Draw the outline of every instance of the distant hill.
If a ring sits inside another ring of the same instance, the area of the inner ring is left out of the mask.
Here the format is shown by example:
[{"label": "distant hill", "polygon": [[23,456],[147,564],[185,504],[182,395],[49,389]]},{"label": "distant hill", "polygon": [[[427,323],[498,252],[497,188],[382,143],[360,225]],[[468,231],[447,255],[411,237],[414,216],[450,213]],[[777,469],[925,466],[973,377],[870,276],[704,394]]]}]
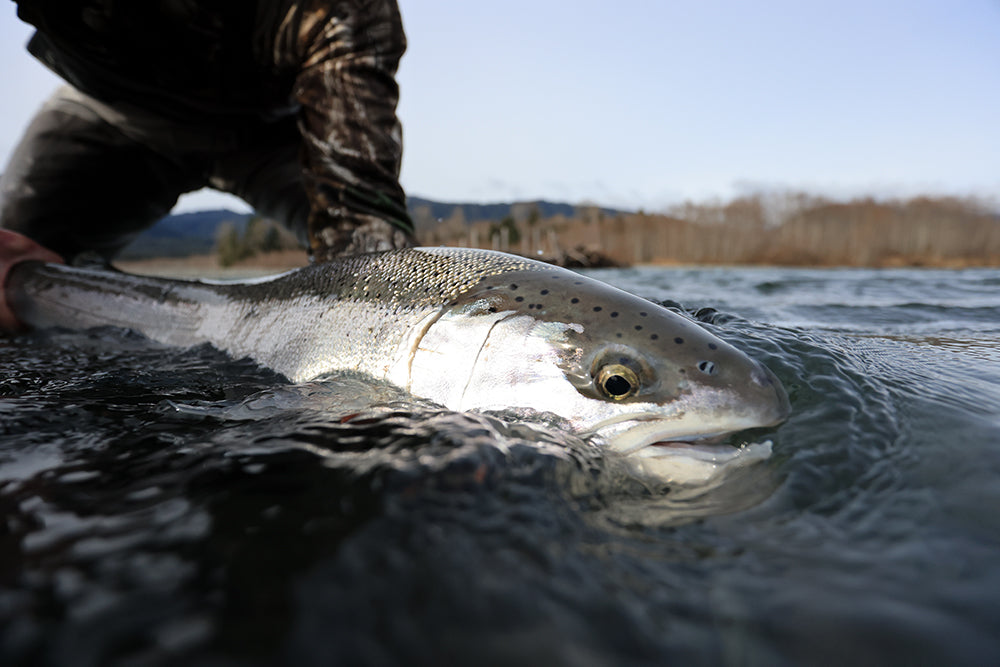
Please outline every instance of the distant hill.
[{"label": "distant hill", "polygon": [[[436,220],[445,220],[454,215],[456,209],[460,209],[463,217],[467,222],[484,221],[499,221],[512,214],[517,208],[525,212],[535,208],[542,219],[560,215],[570,217],[576,213],[579,207],[575,205],[541,200],[524,202],[479,204],[469,203],[445,203],[412,196],[407,198],[407,206],[410,213],[416,220],[423,213],[428,213]],[[614,209],[601,208],[602,213],[612,216],[622,212]]]},{"label": "distant hill", "polygon": [[241,233],[252,214],[239,213],[226,209],[170,215],[157,222],[154,226],[146,230],[123,250],[119,258],[125,260],[131,260],[161,257],[183,257],[214,252],[219,227],[225,223],[232,223]]},{"label": "distant hill", "polygon": [[[208,254],[214,251],[219,227],[225,223],[233,223],[241,233],[252,215],[224,209],[169,215],[138,236],[119,256],[123,261],[159,257],[181,257],[199,254]],[[536,208],[542,219],[558,215],[573,216],[578,207],[570,204],[544,201],[482,204],[464,203],[445,203],[417,197],[407,197],[407,207],[415,221],[426,220],[448,220],[459,208],[465,221],[499,221],[517,211],[529,211]],[[601,208],[606,215],[614,215],[620,212],[614,209]]]}]

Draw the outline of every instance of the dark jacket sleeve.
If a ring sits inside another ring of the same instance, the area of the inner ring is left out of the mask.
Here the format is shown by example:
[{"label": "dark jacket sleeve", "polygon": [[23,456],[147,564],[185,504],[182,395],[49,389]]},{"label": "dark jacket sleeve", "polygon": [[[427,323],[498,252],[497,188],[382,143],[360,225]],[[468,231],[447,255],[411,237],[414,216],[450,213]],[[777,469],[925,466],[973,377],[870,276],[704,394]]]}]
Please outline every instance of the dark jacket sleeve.
[{"label": "dark jacket sleeve", "polygon": [[395,72],[406,45],[397,4],[390,0],[341,0],[336,2],[308,0],[302,5],[297,37],[301,67],[293,91],[300,108],[299,125],[303,140],[304,183],[312,206],[308,223],[310,242],[319,259],[324,254],[336,254],[348,246],[351,233],[376,221],[388,222],[396,234],[412,239],[413,227],[406,211],[404,193],[398,181],[402,149],[401,127],[395,112],[398,96]]}]

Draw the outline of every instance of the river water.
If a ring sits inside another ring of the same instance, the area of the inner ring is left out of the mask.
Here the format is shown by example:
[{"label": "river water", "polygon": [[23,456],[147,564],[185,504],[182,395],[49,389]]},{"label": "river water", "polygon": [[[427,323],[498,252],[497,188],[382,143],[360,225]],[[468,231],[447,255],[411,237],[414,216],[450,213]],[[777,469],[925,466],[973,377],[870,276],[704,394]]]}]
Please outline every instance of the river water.
[{"label": "river water", "polygon": [[684,311],[773,369],[791,394],[791,419],[769,433],[774,454],[708,490],[668,488],[635,478],[618,458],[552,428],[448,411],[353,376],[298,386],[206,347],[177,351],[116,330],[0,337],[0,665],[213,664],[775,665],[997,664],[1000,651],[1000,271],[639,268],[590,272],[593,276]]}]

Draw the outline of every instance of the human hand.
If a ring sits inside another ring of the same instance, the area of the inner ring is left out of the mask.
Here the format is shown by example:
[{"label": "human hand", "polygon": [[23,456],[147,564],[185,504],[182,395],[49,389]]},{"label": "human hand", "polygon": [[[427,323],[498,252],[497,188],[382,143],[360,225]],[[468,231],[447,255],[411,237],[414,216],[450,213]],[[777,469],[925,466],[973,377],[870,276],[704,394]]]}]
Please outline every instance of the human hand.
[{"label": "human hand", "polygon": [[32,260],[45,262],[64,263],[63,258],[27,237],[16,232],[0,229],[0,331],[6,331],[10,332],[20,330],[22,326],[10,306],[6,294],[6,284],[9,273],[14,266],[22,262]]},{"label": "human hand", "polygon": [[386,221],[374,216],[361,216],[351,221],[345,220],[336,225],[332,224],[321,229],[315,236],[314,240],[319,247],[314,247],[314,260],[318,262],[329,261],[337,257],[411,247],[415,245],[415,239],[412,235]]}]

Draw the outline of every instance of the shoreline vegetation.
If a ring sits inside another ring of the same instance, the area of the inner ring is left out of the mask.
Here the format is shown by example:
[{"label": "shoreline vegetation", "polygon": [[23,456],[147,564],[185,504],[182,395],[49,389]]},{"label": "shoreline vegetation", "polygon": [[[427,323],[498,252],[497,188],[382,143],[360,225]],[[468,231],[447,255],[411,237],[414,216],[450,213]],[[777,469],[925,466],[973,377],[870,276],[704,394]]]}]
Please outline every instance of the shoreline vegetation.
[{"label": "shoreline vegetation", "polygon": [[974,198],[918,197],[902,200],[855,199],[843,202],[801,193],[755,194],[720,203],[685,203],[658,214],[640,212],[609,215],[596,206],[580,206],[573,217],[558,216],[542,219],[529,205],[514,205],[510,215],[499,222],[467,222],[457,215],[432,225],[415,214],[420,240],[426,244],[490,248],[534,256],[558,257],[570,250],[597,251],[616,264],[701,265],[769,265],[815,267],[918,267],[957,268],[1000,265],[1000,214],[986,202]]},{"label": "shoreline vegetation", "polygon": [[[560,214],[542,217],[537,201],[509,205],[508,214],[500,220],[466,220],[462,205],[454,205],[448,217],[436,217],[429,205],[416,205],[411,210],[421,245],[443,245],[500,250],[575,266],[630,265],[747,265],[891,268],[904,267],[959,268],[1000,266],[1000,215],[994,205],[980,199],[926,196],[895,200],[858,199],[839,201],[802,193],[768,193],[740,197],[727,202],[685,203],[659,213],[626,213],[589,205],[577,206],[572,215]],[[309,259],[291,234],[271,221],[253,217],[241,231],[227,222],[218,228],[215,254],[115,262],[118,267],[132,272],[187,277],[254,277],[307,265]]]}]

